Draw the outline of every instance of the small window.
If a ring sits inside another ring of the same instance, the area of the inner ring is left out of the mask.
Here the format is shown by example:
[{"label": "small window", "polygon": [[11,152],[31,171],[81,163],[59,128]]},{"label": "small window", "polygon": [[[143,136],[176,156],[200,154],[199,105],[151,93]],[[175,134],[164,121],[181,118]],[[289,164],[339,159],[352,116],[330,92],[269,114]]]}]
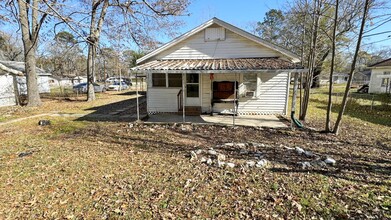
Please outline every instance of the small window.
[{"label": "small window", "polygon": [[381,83],[381,87],[385,87],[389,86],[390,80],[389,78],[383,78]]},{"label": "small window", "polygon": [[166,77],[164,73],[153,73],[152,76],[152,83],[153,87],[165,87],[166,85]]},{"label": "small window", "polygon": [[182,87],[182,74],[168,74],[168,87]]},{"label": "small window", "polygon": [[391,72],[389,71],[387,71],[382,74],[386,75],[391,75]]}]

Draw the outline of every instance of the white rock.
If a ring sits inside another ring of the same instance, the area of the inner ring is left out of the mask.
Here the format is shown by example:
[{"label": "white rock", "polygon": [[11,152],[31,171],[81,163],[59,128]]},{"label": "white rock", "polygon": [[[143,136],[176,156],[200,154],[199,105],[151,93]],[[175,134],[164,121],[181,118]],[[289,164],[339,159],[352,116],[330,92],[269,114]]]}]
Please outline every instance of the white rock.
[{"label": "white rock", "polygon": [[217,163],[218,168],[219,167],[223,167],[225,164],[225,162],[221,161],[218,160]]},{"label": "white rock", "polygon": [[206,163],[207,161],[208,160],[204,157],[203,156],[200,160],[201,163]]},{"label": "white rock", "polygon": [[324,161],[325,163],[330,165],[334,165],[336,162],[333,158],[327,157]]},{"label": "white rock", "polygon": [[245,148],[246,146],[246,144],[244,143],[237,143],[236,146],[241,148]]},{"label": "white rock", "polygon": [[235,166],[235,164],[233,163],[226,163],[226,166],[230,168],[234,168]]},{"label": "white rock", "polygon": [[232,143],[225,143],[224,145],[229,147],[233,147],[235,145]]},{"label": "white rock", "polygon": [[298,154],[303,154],[305,152],[304,149],[300,148],[301,147],[296,147],[295,149]]},{"label": "white rock", "polygon": [[223,154],[219,154],[221,153],[217,154],[217,160],[222,161],[226,160],[226,156]]},{"label": "white rock", "polygon": [[200,154],[204,152],[203,151],[202,149],[199,149],[195,151],[196,154]]},{"label": "white rock", "polygon": [[212,159],[208,158],[206,162],[206,164],[211,165],[212,165],[213,162]]},{"label": "white rock", "polygon": [[263,160],[258,161],[256,165],[256,167],[261,168],[267,166],[268,162],[266,159],[261,159]]},{"label": "white rock", "polygon": [[213,155],[217,155],[217,152],[215,150],[211,149],[207,151],[209,153],[207,154]]},{"label": "white rock", "polygon": [[305,156],[309,157],[313,157],[315,155],[310,151],[304,151]]},{"label": "white rock", "polygon": [[192,161],[197,160],[197,154],[193,151],[191,151],[190,154],[190,161]]},{"label": "white rock", "polygon": [[307,162],[299,162],[300,165],[301,163],[302,169],[310,168],[312,166],[311,163]]},{"label": "white rock", "polygon": [[248,167],[252,167],[255,166],[256,162],[254,161],[247,161],[246,164]]}]

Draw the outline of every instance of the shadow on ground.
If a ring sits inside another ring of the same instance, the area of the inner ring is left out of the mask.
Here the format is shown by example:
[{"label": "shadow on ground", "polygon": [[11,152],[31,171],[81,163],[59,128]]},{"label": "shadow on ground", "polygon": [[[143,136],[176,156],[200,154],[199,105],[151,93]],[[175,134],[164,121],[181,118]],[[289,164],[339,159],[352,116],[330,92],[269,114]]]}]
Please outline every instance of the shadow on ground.
[{"label": "shadow on ground", "polygon": [[[91,108],[85,110],[93,111],[93,112],[75,120],[77,121],[94,121],[117,122],[129,122],[137,120],[137,101],[136,97],[104,105]],[[139,103],[140,115],[146,115],[146,103],[145,92],[139,93],[140,97],[139,98]],[[137,93],[132,91],[133,92],[129,92],[118,94],[119,95],[134,95]]]}]

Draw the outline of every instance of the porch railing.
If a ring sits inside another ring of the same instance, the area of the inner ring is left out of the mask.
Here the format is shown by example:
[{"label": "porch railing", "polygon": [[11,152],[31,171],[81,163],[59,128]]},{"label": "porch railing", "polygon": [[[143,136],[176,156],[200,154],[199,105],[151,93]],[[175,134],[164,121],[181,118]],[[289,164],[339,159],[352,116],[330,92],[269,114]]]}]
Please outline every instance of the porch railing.
[{"label": "porch railing", "polygon": [[183,91],[184,90],[180,89],[177,95],[178,110],[179,112],[183,107],[183,97],[182,93]]}]

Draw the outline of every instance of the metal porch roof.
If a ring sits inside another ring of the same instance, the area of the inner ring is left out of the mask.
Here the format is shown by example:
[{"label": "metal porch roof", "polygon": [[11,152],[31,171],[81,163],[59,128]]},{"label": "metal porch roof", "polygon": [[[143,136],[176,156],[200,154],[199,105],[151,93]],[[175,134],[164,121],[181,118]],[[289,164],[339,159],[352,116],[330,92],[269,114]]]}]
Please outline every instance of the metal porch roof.
[{"label": "metal porch roof", "polygon": [[241,70],[245,71],[268,70],[291,69],[301,69],[303,68],[294,63],[286,60],[280,59],[276,57],[270,58],[241,58],[219,59],[179,59],[157,60],[151,61],[133,68],[131,69],[137,71],[158,70]]}]

